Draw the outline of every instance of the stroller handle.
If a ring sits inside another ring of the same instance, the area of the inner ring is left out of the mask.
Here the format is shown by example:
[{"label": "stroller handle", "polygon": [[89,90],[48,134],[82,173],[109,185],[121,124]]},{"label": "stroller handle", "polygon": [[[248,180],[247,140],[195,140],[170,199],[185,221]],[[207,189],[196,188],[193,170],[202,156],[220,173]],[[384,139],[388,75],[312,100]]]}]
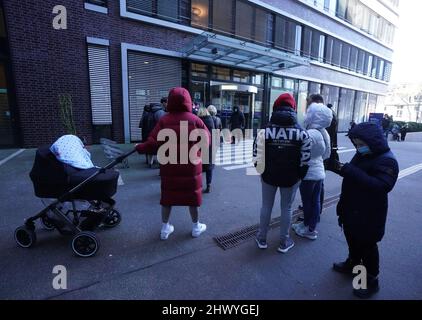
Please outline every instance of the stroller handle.
[{"label": "stroller handle", "polygon": [[125,159],[137,151],[135,147],[134,149],[130,151],[115,158],[116,159],[104,167],[104,169],[108,169],[112,168],[116,165],[120,163]]}]

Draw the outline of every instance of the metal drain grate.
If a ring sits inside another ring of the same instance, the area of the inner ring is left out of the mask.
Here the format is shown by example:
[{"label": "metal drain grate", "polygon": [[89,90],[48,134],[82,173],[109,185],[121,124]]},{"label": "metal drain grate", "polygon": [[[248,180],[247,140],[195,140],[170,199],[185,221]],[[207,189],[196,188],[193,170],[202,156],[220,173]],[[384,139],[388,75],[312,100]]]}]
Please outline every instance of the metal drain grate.
[{"label": "metal drain grate", "polygon": [[[223,250],[227,250],[235,247],[249,240],[255,236],[258,230],[259,225],[255,223],[255,225],[243,228],[239,230],[221,236],[213,238],[217,243]],[[336,204],[339,199],[339,195],[338,195],[325,199],[324,202],[323,209],[326,209]],[[274,229],[280,225],[280,216],[271,220],[269,228]],[[292,217],[292,222],[297,218],[303,214],[302,210],[294,210]]]}]

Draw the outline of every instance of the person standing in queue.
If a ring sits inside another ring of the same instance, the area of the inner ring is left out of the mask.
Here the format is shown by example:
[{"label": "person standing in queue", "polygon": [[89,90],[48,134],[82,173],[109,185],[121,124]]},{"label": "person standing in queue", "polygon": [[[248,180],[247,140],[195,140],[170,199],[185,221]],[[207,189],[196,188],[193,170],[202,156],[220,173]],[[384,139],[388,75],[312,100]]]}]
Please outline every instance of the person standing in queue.
[{"label": "person standing in queue", "polygon": [[349,251],[348,258],[343,262],[333,263],[333,270],[345,274],[352,275],[355,266],[362,265],[367,269],[367,289],[353,289],[354,294],[361,298],[369,298],[379,291],[379,255],[378,244],[384,237],[388,208],[388,193],[392,191],[397,181],[399,172],[399,165],[389,146],[381,127],[373,123],[362,123],[355,126],[348,134],[357,151],[350,163],[343,164],[338,162],[331,170],[343,177],[340,200],[337,206],[338,221],[344,232],[347,242]]}]

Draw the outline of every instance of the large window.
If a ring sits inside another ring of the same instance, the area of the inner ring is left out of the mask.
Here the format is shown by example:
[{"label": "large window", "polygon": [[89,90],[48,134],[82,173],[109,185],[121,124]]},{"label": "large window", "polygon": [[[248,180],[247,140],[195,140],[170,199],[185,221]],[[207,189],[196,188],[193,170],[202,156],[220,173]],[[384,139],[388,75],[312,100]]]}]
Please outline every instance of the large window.
[{"label": "large window", "polygon": [[364,68],[365,64],[366,52],[362,50],[359,50],[358,57],[357,65],[357,69],[356,71],[361,74],[364,74]]},{"label": "large window", "polygon": [[296,46],[296,23],[281,16],[277,16],[276,19],[275,42],[276,47],[280,48],[280,49],[289,51],[294,53]]},{"label": "large window", "polygon": [[213,79],[222,80],[231,80],[230,69],[226,68],[212,66],[212,77]]},{"label": "large window", "polygon": [[258,43],[271,45],[274,43],[273,34],[274,29],[273,25],[274,25],[273,15],[261,9],[257,8],[255,10],[255,19],[254,38]]},{"label": "large window", "polygon": [[107,7],[107,0],[85,0],[85,2],[101,6]]},{"label": "large window", "polygon": [[337,5],[336,16],[348,22],[375,37],[381,41],[391,45],[393,42],[395,27],[391,23],[363,4],[358,0],[337,0]]},{"label": "large window", "polygon": [[357,67],[357,63],[359,50],[355,47],[351,47],[350,55],[349,70],[355,72],[356,72]]},{"label": "large window", "polygon": [[254,17],[254,8],[249,4],[239,1],[236,4],[236,30],[235,32],[237,36],[242,37],[248,39],[252,39],[252,33]]},{"label": "large window", "polygon": [[191,12],[192,20],[191,22],[192,26],[196,27],[207,28],[209,27],[209,0],[191,0]]},{"label": "large window", "polygon": [[147,15],[155,17],[177,23],[189,24],[190,19],[189,0],[127,0],[127,9],[129,10],[143,15]]},{"label": "large window", "polygon": [[342,42],[336,39],[335,38],[333,45],[332,56],[331,63],[336,66],[340,66],[342,54]]},{"label": "large window", "polygon": [[338,131],[340,132],[344,132],[348,130],[350,122],[353,118],[353,111],[355,99],[355,91],[353,90],[342,88],[340,92],[340,99],[338,111],[337,115],[339,124]]},{"label": "large window", "polygon": [[228,34],[233,34],[233,0],[213,0],[213,11],[212,28],[220,32]]}]

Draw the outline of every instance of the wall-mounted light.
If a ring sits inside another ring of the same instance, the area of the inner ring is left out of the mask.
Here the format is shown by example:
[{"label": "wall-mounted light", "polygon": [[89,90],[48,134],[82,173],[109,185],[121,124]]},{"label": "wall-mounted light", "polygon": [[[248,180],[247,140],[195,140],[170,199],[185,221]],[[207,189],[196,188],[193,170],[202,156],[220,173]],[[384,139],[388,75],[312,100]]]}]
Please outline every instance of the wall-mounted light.
[{"label": "wall-mounted light", "polygon": [[202,11],[201,9],[196,7],[192,7],[192,14],[195,16],[200,17],[202,15]]},{"label": "wall-mounted light", "polygon": [[144,61],[144,64],[149,64],[149,61]]}]

